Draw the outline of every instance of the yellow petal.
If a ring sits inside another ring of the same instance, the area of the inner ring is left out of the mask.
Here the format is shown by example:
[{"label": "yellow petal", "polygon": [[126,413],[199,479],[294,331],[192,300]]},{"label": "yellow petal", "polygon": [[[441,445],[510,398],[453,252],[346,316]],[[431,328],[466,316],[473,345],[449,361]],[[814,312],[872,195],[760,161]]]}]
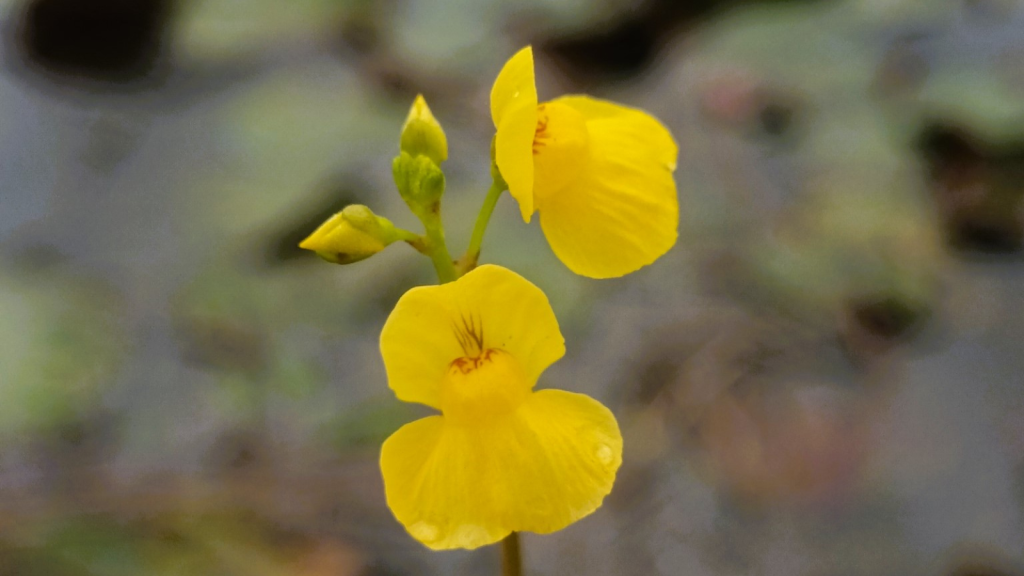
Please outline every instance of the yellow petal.
[{"label": "yellow petal", "polygon": [[516,108],[525,107],[536,108],[537,102],[532,46],[525,46],[508,60],[499,73],[492,88],[490,99],[492,119],[496,128],[500,125],[510,111]]},{"label": "yellow petal", "polygon": [[449,284],[413,288],[400,298],[385,324],[381,336],[381,350],[390,386],[400,400],[441,408],[441,386],[452,363],[461,358],[474,356],[488,349],[502,350],[514,357],[531,387],[546,368],[565,354],[564,340],[547,298],[541,290],[519,275],[500,266],[484,264]]},{"label": "yellow petal", "polygon": [[432,549],[474,548],[498,541],[512,531],[555,532],[596,510],[611,490],[621,460],[622,440],[615,418],[605,406],[584,395],[555,390],[536,392],[513,415],[478,426],[458,426],[437,415],[402,427],[383,444],[381,463],[388,505],[411,535]]},{"label": "yellow petal", "polygon": [[[646,151],[652,154],[652,161],[665,166],[671,171],[676,170],[678,148],[671,134],[656,118],[641,110],[621,105],[616,103],[580,95],[559,97],[551,102],[565,104],[574,108],[590,121],[624,121],[632,124],[632,128],[621,131],[620,136],[629,139],[635,139],[635,144],[644,147]],[[623,142],[622,146],[629,146],[630,142]]]},{"label": "yellow petal", "polygon": [[445,418],[450,422],[471,425],[506,416],[518,409],[529,396],[534,382],[529,381],[515,357],[499,349],[489,349],[476,358],[461,358],[452,363],[441,386],[441,409]]},{"label": "yellow petal", "polygon": [[440,286],[416,287],[411,289],[402,296],[389,316],[382,331],[380,344],[389,386],[400,400],[419,403],[440,409],[440,392],[441,384],[451,362],[462,355],[460,343],[450,329],[453,316],[457,318],[457,313],[452,304],[449,287],[452,283]]},{"label": "yellow petal", "polygon": [[677,148],[669,132],[655,119],[644,112],[581,96],[571,96],[552,101],[570,106],[585,116],[590,146],[590,161],[581,177],[556,193],[537,197],[542,229],[556,255],[577,274],[595,278],[617,277],[634,271],[664,255],[675,244],[678,227],[678,200],[673,173],[676,164]]},{"label": "yellow petal", "polygon": [[535,178],[534,193],[535,202],[539,206],[547,197],[557,193],[568,185],[580,179],[589,162],[590,156],[589,133],[585,116],[571,106],[557,102],[549,102],[538,107],[538,127],[533,144]]},{"label": "yellow petal", "polygon": [[492,88],[491,95],[491,115],[497,130],[495,140],[495,160],[512,196],[518,201],[523,219],[528,222],[534,210],[533,201],[533,186],[534,182],[532,145],[537,126],[537,110],[538,100],[535,80],[532,48],[527,46],[514,55],[501,70]]}]

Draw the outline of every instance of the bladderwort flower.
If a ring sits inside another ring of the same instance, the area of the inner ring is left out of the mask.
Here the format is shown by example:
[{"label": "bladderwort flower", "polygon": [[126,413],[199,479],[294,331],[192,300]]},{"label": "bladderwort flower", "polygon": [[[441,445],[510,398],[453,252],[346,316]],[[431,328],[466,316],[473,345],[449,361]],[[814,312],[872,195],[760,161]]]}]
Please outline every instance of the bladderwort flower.
[{"label": "bladderwort flower", "polygon": [[575,273],[594,278],[620,277],[655,261],[676,243],[678,224],[678,200],[673,173],[676,167],[677,147],[669,131],[653,117],[642,111],[582,95],[569,95],[538,104],[532,49],[528,46],[513,56],[500,71],[491,92],[491,115],[496,128],[495,161],[511,195],[517,200],[524,221],[529,222],[534,211],[539,212],[541,227],[556,256]]},{"label": "bladderwort flower", "polygon": [[622,440],[615,418],[608,409],[588,396],[559,390],[532,390],[542,372],[565,354],[564,340],[549,302],[541,290],[522,277],[500,266],[482,265],[449,284],[413,288],[401,297],[381,332],[381,349],[389,384],[399,399],[436,408],[442,413],[406,424],[383,443],[381,463],[388,505],[410,534],[431,549],[473,548],[497,542],[513,531],[555,532],[596,510],[611,490],[621,460]]}]

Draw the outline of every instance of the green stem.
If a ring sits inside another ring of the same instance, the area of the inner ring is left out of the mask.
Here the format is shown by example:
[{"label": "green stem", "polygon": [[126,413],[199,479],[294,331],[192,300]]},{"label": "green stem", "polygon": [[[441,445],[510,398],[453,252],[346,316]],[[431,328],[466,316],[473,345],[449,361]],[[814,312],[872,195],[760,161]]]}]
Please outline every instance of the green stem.
[{"label": "green stem", "polygon": [[445,242],[444,230],[439,217],[430,219],[423,219],[426,231],[426,250],[432,261],[440,283],[444,284],[455,280],[459,277]]},{"label": "green stem", "polygon": [[458,271],[460,276],[476,267],[480,253],[484,236],[495,207],[501,195],[506,188],[503,182],[494,181],[491,185],[477,218],[467,250],[458,263]]},{"label": "green stem", "polygon": [[415,246],[415,243],[424,241],[422,237],[414,232],[397,227],[395,227],[395,232],[396,230],[398,240],[404,241]]},{"label": "green stem", "polygon": [[522,554],[519,536],[517,532],[512,532],[501,542],[502,556],[502,576],[523,576],[522,563]]},{"label": "green stem", "polygon": [[420,235],[404,229],[396,228],[398,239],[405,242],[422,254],[430,257],[431,253],[429,248],[429,244],[425,236]]}]

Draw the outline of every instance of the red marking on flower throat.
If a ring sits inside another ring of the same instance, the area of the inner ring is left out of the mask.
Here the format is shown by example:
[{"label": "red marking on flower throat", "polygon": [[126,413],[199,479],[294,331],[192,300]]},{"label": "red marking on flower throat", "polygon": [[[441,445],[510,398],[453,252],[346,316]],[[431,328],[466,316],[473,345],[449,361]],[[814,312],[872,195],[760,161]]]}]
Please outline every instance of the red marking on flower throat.
[{"label": "red marking on flower throat", "polygon": [[479,368],[484,364],[490,362],[492,354],[496,353],[498,351],[492,349],[488,349],[481,354],[483,355],[474,358],[462,357],[455,360],[451,363],[451,366],[456,368],[463,374],[467,374]]},{"label": "red marking on flower throat", "polygon": [[453,323],[452,327],[455,332],[455,336],[462,348],[462,352],[470,359],[478,358],[483,355],[484,350],[483,343],[483,320],[470,314],[469,318],[461,317],[462,325]]},{"label": "red marking on flower throat", "polygon": [[456,368],[463,374],[467,374],[487,363],[492,362],[492,356],[501,352],[500,349],[486,348],[482,318],[471,314],[467,316],[461,316],[461,323],[453,323],[453,330],[456,338],[465,355],[450,362],[450,367]]},{"label": "red marking on flower throat", "polygon": [[533,155],[537,155],[542,147],[546,145],[545,141],[550,139],[547,130],[549,119],[547,114],[544,113],[545,105],[538,105],[538,120],[532,147]]}]

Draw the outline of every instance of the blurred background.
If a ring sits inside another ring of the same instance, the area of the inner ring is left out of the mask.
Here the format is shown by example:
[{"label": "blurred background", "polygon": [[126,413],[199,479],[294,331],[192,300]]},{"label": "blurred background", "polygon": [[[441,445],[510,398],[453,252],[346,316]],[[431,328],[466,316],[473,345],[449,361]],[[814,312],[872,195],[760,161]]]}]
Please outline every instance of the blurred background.
[{"label": "blurred background", "polygon": [[535,45],[541,100],[579,91],[647,109],[664,121],[679,142],[680,240],[659,262],[621,280],[596,281],[575,277],[553,257],[537,225],[524,225],[507,195],[498,203],[482,259],[514,268],[548,292],[567,340],[568,355],[547,371],[540,384],[593,394],[614,409],[625,434],[625,461],[613,493],[597,513],[552,536],[524,536],[529,574],[1015,576],[1024,572],[1024,5],[1015,0],[432,0],[0,0],[0,576],[299,576],[496,574],[498,551],[431,553],[408,536],[386,508],[376,459],[385,436],[428,411],[397,401],[388,388],[376,343],[385,317],[406,288],[433,282],[430,264],[404,244],[345,268],[327,265],[295,245],[327,216],[350,203],[364,203],[408,229],[417,227],[391,183],[390,165],[409,104],[422,91],[448,133],[451,150],[444,210],[452,253],[461,253],[488,185],[489,87],[504,61],[524,44]]}]

